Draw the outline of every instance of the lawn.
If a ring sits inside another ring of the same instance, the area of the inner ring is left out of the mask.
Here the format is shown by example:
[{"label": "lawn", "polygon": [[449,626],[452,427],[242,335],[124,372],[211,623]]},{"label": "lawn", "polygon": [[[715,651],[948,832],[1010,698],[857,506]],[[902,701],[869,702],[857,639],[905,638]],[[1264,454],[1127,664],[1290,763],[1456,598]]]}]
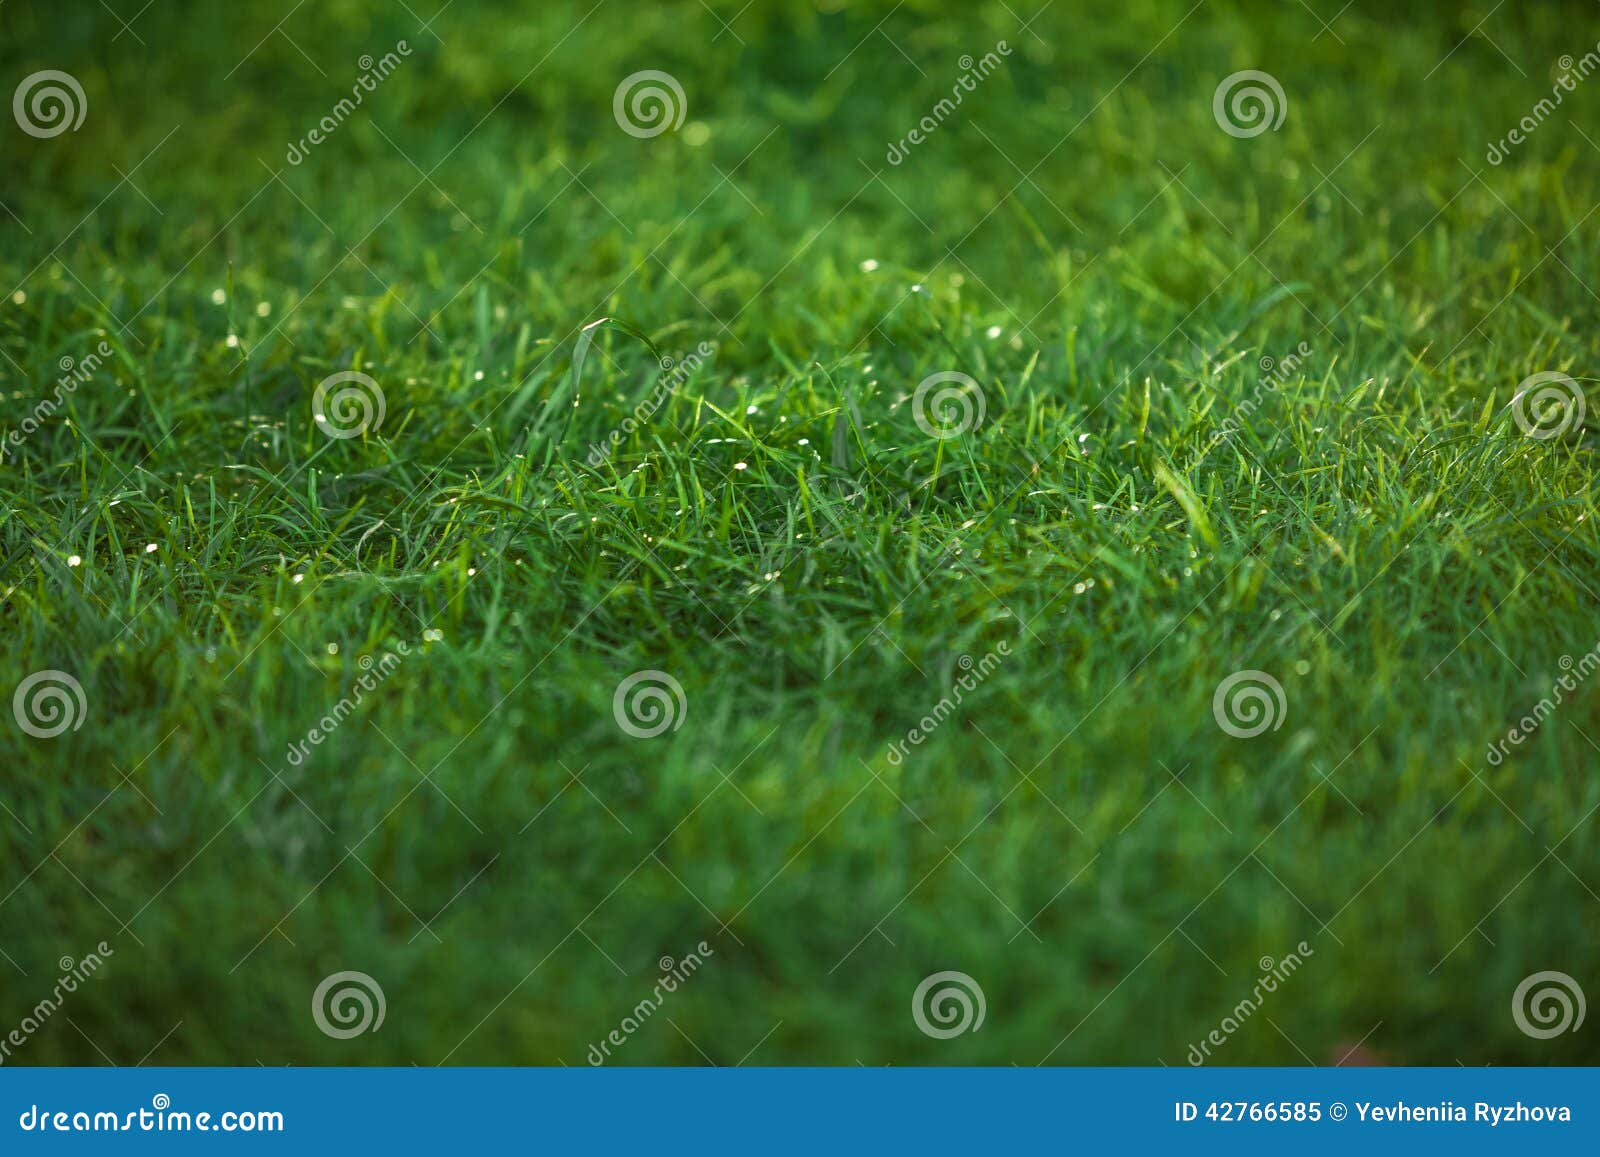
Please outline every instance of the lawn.
[{"label": "lawn", "polygon": [[1592,415],[1600,412],[1600,29],[1593,6],[1157,0],[731,0],[63,5],[13,0],[0,9],[0,78],[16,100],[0,131],[0,695],[0,1059],[9,1064],[1564,1064],[1600,1061],[1600,1023],[1578,1007],[1600,993],[1600,556]]}]

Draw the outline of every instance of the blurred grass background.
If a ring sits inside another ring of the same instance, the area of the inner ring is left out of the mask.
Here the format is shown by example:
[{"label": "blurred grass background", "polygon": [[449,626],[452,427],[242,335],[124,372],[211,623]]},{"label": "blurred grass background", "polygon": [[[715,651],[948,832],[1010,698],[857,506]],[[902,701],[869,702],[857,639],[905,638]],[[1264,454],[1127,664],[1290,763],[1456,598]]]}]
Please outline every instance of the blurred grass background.
[{"label": "blurred grass background", "polygon": [[[1302,939],[1315,956],[1219,1050],[1217,1063],[1331,1063],[1351,1053],[1412,1064],[1592,1061],[1593,1027],[1544,1042],[1517,1031],[1508,1004],[1524,975],[1558,968],[1597,989],[1596,698],[1580,693],[1499,768],[1483,754],[1597,640],[1592,441],[1524,439],[1502,411],[1518,381],[1543,370],[1594,378],[1597,160],[1584,89],[1498,168],[1484,156],[1552,88],[1563,57],[1595,48],[1593,5],[1121,3],[478,3],[57,6],[13,0],[0,9],[5,87],[45,67],[72,72],[88,97],[83,127],[47,141],[0,131],[0,380],[7,431],[103,336],[114,362],[3,460],[3,689],[48,666],[84,684],[86,725],[54,741],[1,730],[0,1032],[50,991],[58,958],[111,942],[113,964],[13,1055],[12,1063],[578,1063],[654,986],[657,964],[707,939],[717,954],[614,1058],[616,1063],[1178,1063]],[[581,325],[620,316],[675,359],[706,340],[717,354],[601,469],[582,459],[651,386],[644,345],[606,330],[565,435],[572,344]],[[988,419],[967,439],[935,443],[911,422],[908,397],[928,373],[960,369],[983,383]],[[353,365],[382,382],[388,415],[374,437],[332,443],[311,422],[315,383]],[[1248,742],[1223,735],[1210,714],[1213,688],[1241,667],[1274,672],[1290,702],[1283,728]],[[946,968],[974,976],[989,1001],[983,1030],[944,1042],[919,1033],[907,1007],[920,978]],[[345,968],[372,974],[389,1001],[382,1030],[342,1042],[318,1032],[307,1007],[319,979]],[[671,671],[689,702],[681,729],[648,742],[623,735],[611,716],[617,682],[645,667]],[[1289,100],[1281,130],[1236,140],[1211,115],[1221,78],[1250,67],[1276,76]],[[611,115],[617,83],[644,68],[672,73],[688,100],[679,131],[636,140]],[[300,767],[285,756],[377,655],[408,642],[411,657]],[[1006,641],[1012,657],[902,766],[885,757],[974,660]],[[1001,39],[1013,54],[899,166],[884,155]],[[411,55],[300,165],[284,156],[400,40]],[[1259,365],[1312,349],[1282,390],[1261,392]]]}]

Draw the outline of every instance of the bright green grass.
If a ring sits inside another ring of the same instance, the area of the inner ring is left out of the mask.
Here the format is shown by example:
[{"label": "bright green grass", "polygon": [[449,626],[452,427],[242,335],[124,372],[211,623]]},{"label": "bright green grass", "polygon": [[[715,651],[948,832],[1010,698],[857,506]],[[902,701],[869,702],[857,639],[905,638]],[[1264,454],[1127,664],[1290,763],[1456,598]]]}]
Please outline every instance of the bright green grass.
[{"label": "bright green grass", "polygon": [[[1314,952],[1214,1056],[1216,1063],[1330,1063],[1356,1043],[1396,1063],[1593,1061],[1596,1025],[1545,1041],[1517,1031],[1510,998],[1525,975],[1560,969],[1600,1000],[1600,688],[1584,686],[1498,767],[1485,754],[1600,637],[1593,437],[1524,438],[1504,407],[1524,377],[1561,370],[1592,389],[1600,359],[1600,160],[1584,88],[1496,169],[1482,157],[1552,87],[1556,58],[1593,49],[1592,5],[1543,5],[1491,16],[1449,4],[1351,5],[1328,32],[1299,4],[1054,2],[947,4],[679,3],[450,4],[426,33],[402,6],[292,5],[155,5],[123,36],[105,12],[6,5],[4,89],[42,67],[74,72],[90,101],[80,132],[38,141],[2,125],[0,367],[8,432],[104,337],[114,357],[2,462],[3,694],[42,668],[70,671],[89,704],[81,730],[34,740],[0,715],[0,1034],[51,992],[58,965],[106,940],[116,953],[7,1063],[577,1063],[654,988],[659,957],[715,953],[621,1049],[615,1063],[1179,1063],[1254,988],[1262,958]],[[600,327],[570,410],[579,328],[616,316],[676,360],[708,341],[717,352],[597,470],[585,453],[652,390],[655,354],[620,327]],[[646,67],[672,72],[688,94],[688,123],[651,141],[624,135],[610,112],[617,81]],[[982,383],[988,417],[970,436],[935,442],[912,421],[910,395],[928,374],[957,369]],[[312,424],[315,384],[352,367],[382,383],[388,415],[376,435],[336,442]],[[1271,71],[1290,100],[1282,130],[1235,140],[1212,120],[1216,83],[1245,67]],[[375,976],[388,999],[382,1031],[334,1041],[310,1017],[317,982],[346,968]],[[940,969],[970,973],[988,1000],[982,1031],[935,1041],[912,1023],[912,990]],[[1289,704],[1280,730],[1236,740],[1212,719],[1213,690],[1241,668],[1271,672]],[[612,718],[616,685],[639,669],[670,671],[688,700],[679,730],[634,740]],[[401,37],[413,55],[297,168],[283,154]],[[1015,51],[901,166],[883,156],[998,39]],[[411,654],[306,761],[287,757],[377,655]],[[964,672],[1004,643],[1010,656],[903,762],[888,756]],[[1311,350],[1277,390],[1261,390],[1261,358],[1284,359]]]}]

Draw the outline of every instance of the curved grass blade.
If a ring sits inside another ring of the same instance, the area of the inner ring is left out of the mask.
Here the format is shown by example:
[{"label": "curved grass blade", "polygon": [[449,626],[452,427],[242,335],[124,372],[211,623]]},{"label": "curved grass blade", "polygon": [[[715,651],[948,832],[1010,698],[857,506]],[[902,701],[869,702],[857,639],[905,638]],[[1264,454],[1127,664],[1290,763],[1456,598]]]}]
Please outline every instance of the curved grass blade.
[{"label": "curved grass blade", "polygon": [[548,466],[564,441],[581,397],[582,372],[596,336],[602,329],[613,329],[642,343],[659,363],[661,356],[656,344],[639,328],[618,318],[603,317],[584,326],[579,334],[573,351],[568,389],[554,396],[530,428],[526,450],[531,458],[543,432],[560,409],[566,411],[559,427],[545,442],[543,466]]}]

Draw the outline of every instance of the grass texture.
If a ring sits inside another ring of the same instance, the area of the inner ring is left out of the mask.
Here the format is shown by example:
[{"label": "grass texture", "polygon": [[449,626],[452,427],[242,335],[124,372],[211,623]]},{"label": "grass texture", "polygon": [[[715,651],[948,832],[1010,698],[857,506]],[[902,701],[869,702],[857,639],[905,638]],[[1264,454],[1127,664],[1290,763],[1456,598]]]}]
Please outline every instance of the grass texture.
[{"label": "grass texture", "polygon": [[[1,13],[5,89],[43,68],[70,72],[88,105],[79,129],[41,139],[1,124],[0,693],[57,670],[83,690],[77,727],[40,739],[0,714],[0,1034],[52,993],[64,958],[111,950],[6,1063],[580,1064],[627,1019],[607,1064],[1180,1064],[1227,1019],[1207,1063],[1579,1063],[1597,1059],[1594,1024],[1545,1039],[1519,1030],[1512,997],[1525,976],[1557,970],[1600,996],[1600,685],[1580,661],[1599,644],[1594,435],[1526,436],[1510,401],[1530,375],[1561,374],[1590,395],[1600,361],[1600,152],[1586,79],[1497,165],[1486,156],[1595,44],[1592,5],[1282,4],[1159,2],[771,2],[157,5],[140,14],[12,0]],[[1250,137],[1223,131],[1212,102],[1226,76],[1264,70],[1285,94],[1282,125]],[[919,1029],[913,993],[936,972],[960,971],[984,994],[982,1027],[946,1038]],[[382,987],[384,1023],[348,1040],[318,1030],[313,992],[347,969]],[[649,68],[682,87],[683,122],[653,137],[624,132],[613,103],[623,78]],[[327,437],[313,395],[341,371],[378,383],[385,414],[358,437]],[[1217,689],[1240,671],[1270,675],[1267,729],[1243,739],[1218,724]],[[916,392],[931,375],[962,373],[975,385],[930,410]],[[942,439],[916,420],[976,405],[982,421]],[[348,112],[333,111],[389,53],[399,62]],[[1299,966],[1254,1008],[1238,1008],[1292,952]],[[653,1008],[659,977],[694,953],[700,966]]]}]

